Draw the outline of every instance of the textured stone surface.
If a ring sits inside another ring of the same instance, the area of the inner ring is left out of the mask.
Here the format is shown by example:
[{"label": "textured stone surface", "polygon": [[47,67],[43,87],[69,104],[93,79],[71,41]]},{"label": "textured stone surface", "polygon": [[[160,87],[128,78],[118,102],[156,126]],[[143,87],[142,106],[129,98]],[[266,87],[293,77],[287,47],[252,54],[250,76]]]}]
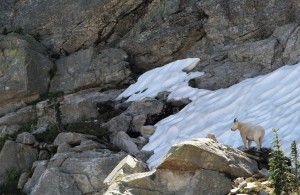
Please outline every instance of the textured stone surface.
[{"label": "textured stone surface", "polygon": [[80,195],[82,194],[77,187],[75,182],[71,175],[61,172],[60,172],[58,168],[47,168],[41,176],[40,180],[39,181],[35,186],[31,192],[32,195],[38,195],[42,194],[49,195],[55,194],[60,195]]},{"label": "textured stone surface", "polygon": [[36,140],[34,136],[28,132],[24,132],[20,134],[19,133],[16,139],[17,144],[18,143],[32,145],[36,142]]},{"label": "textured stone surface", "polygon": [[30,169],[34,161],[36,161],[38,157],[38,151],[30,146],[13,142],[14,141],[6,141],[1,151],[0,156],[0,180],[1,180],[7,170],[14,169],[19,172],[23,172]]},{"label": "textured stone surface", "polygon": [[53,66],[53,63],[45,56],[46,50],[41,44],[35,41],[32,37],[15,34],[10,34],[8,35],[0,35],[0,90],[0,115],[6,114],[7,112],[16,110],[18,108],[22,107],[25,103],[29,103],[39,98],[39,95],[47,93],[48,85],[50,81],[50,77],[49,72]]},{"label": "textured stone surface", "polygon": [[172,146],[172,147],[162,162],[158,167],[158,169],[167,169],[187,171],[192,171],[200,169],[204,169],[216,171],[230,174],[237,177],[243,177],[252,176],[258,169],[257,163],[249,158],[242,152],[236,149],[231,148],[223,145],[212,140],[208,138],[200,138],[191,141],[187,141],[176,144]]},{"label": "textured stone surface", "polygon": [[118,185],[113,188],[109,188],[105,194],[121,194],[128,191],[128,194],[151,194],[155,195],[162,194],[166,195],[199,194],[214,194],[219,195],[226,194],[230,191],[231,187],[231,183],[230,179],[223,174],[217,172],[206,170],[200,170],[187,172],[183,171],[169,170],[158,170],[150,172],[133,174],[128,176],[124,178],[119,181]]},{"label": "textured stone surface", "polygon": [[104,181],[104,184],[109,186],[110,185],[115,181],[116,181],[118,177],[123,177],[130,174],[137,173],[141,173],[146,171],[146,164],[136,159],[129,155],[128,154],[125,158],[120,161],[120,162],[114,169],[106,178]]},{"label": "textured stone surface", "polygon": [[68,133],[60,133],[55,139],[53,143],[54,146],[58,146],[65,143],[70,144],[79,144],[83,141],[85,141],[92,138],[96,138],[96,136],[89,135],[85,134],[75,133],[70,132]]}]

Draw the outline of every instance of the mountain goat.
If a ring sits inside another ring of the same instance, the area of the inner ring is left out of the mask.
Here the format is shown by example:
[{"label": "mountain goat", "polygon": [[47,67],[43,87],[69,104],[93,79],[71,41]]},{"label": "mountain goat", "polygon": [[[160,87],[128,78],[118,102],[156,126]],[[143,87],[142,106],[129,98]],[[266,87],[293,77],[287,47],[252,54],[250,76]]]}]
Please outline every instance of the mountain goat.
[{"label": "mountain goat", "polygon": [[234,131],[238,129],[242,138],[245,148],[247,148],[246,142],[248,141],[248,149],[250,149],[251,143],[254,140],[257,146],[257,150],[261,150],[261,148],[263,140],[265,133],[265,131],[263,127],[251,124],[252,123],[246,123],[240,122],[235,118],[233,122],[233,124],[231,128],[231,131]]}]

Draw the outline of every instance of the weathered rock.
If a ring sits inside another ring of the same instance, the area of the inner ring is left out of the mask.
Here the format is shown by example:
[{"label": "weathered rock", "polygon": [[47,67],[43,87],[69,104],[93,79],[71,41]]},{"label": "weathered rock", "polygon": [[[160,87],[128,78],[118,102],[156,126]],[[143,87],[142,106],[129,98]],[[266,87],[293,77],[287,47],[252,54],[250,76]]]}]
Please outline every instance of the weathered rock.
[{"label": "weathered rock", "polygon": [[60,109],[62,121],[64,124],[77,122],[83,119],[94,118],[96,118],[100,114],[97,112],[96,105],[99,102],[101,102],[115,99],[121,92],[120,90],[110,90],[112,91],[107,91],[102,93],[97,91],[82,91],[77,93],[64,96],[64,100],[60,103]]},{"label": "weathered rock", "polygon": [[28,106],[23,108],[22,108],[19,110],[18,111],[7,114],[4,116],[0,118],[0,125],[20,125],[25,124],[30,122],[35,118],[36,114],[35,108],[32,106]]},{"label": "weathered rock", "polygon": [[14,134],[16,132],[21,128],[20,125],[4,125],[0,126],[0,137],[2,136]]},{"label": "weathered rock", "polygon": [[22,190],[26,193],[28,193],[29,194],[34,186],[35,186],[39,179],[42,174],[43,174],[47,167],[47,162],[49,161],[36,161],[33,165],[33,167],[34,171],[32,175],[25,184]]},{"label": "weathered rock", "polygon": [[172,147],[162,162],[158,167],[158,169],[167,169],[187,171],[192,171],[200,169],[204,169],[216,171],[230,174],[237,177],[244,177],[251,176],[258,170],[257,163],[253,160],[249,159],[244,153],[236,149],[231,148],[223,145],[212,140],[208,138],[200,138],[191,141],[187,141],[176,144]]},{"label": "weathered rock", "polygon": [[148,7],[148,11],[144,17],[130,31],[119,43],[120,47],[132,55],[133,57],[134,70],[138,72],[148,70],[179,58],[186,52],[188,48],[204,36],[206,35],[202,25],[207,21],[207,16],[199,6],[195,5],[195,1],[183,2],[185,1],[169,1],[164,3],[157,0],[154,0]]},{"label": "weathered rock", "polygon": [[127,132],[130,126],[132,119],[132,115],[127,113],[123,113],[113,118],[107,122],[101,125],[102,127],[106,128],[111,132],[119,132],[124,131],[122,132]]},{"label": "weathered rock", "polygon": [[[125,157],[124,153],[115,154],[111,154],[106,156],[101,153],[88,151],[89,152],[85,152],[72,154],[64,160],[60,166],[60,171],[66,173],[73,175],[74,174],[86,175],[88,177],[84,179],[80,179],[81,183],[76,182],[80,189],[87,185],[91,185],[94,189],[94,191],[100,191],[100,193],[104,188],[103,180],[108,176],[118,163]],[[83,181],[87,181],[89,183],[83,183]]]},{"label": "weathered rock", "polygon": [[114,169],[106,178],[104,181],[104,184],[108,186],[110,185],[119,178],[123,176],[123,177],[130,174],[137,173],[141,173],[146,171],[146,164],[136,159],[129,155],[128,154],[125,158],[120,161],[120,162]]},{"label": "weathered rock", "polygon": [[38,160],[46,160],[50,159],[50,155],[48,151],[46,150],[40,150],[38,157]]},{"label": "weathered rock", "polygon": [[146,138],[148,138],[155,132],[156,128],[155,126],[148,125],[146,126],[142,126],[140,130],[141,135]]},{"label": "weathered rock", "polygon": [[27,103],[37,100],[41,94],[45,94],[47,92],[50,79],[49,71],[53,68],[53,63],[45,56],[46,50],[41,44],[35,41],[32,37],[15,34],[10,34],[6,36],[0,35],[0,46],[1,50],[0,57],[0,73],[1,77],[0,84],[0,115],[2,115],[15,110]]},{"label": "weathered rock", "polygon": [[72,151],[72,147],[67,143],[63,143],[59,145],[58,144],[57,153],[61,153],[70,152]]},{"label": "weathered rock", "polygon": [[[95,44],[102,43],[111,42],[126,34],[140,17],[132,16],[132,13],[139,8],[144,2],[140,0],[132,0],[124,2],[104,1],[99,2],[94,0],[88,2],[80,0],[76,2],[72,1],[58,2],[52,0],[47,2],[31,1],[26,3],[22,2],[9,2],[1,3],[0,10],[2,14],[0,20],[1,31],[6,27],[8,31],[20,28],[25,32],[36,36],[45,45],[52,50],[58,53],[72,53],[82,48],[86,48]],[[24,12],[24,10],[30,10],[30,12]]]},{"label": "weathered rock", "polygon": [[[113,118],[109,121],[101,125],[107,129],[111,132],[118,132],[122,131],[126,132],[129,130],[137,132],[139,132],[141,127],[146,124],[149,117],[153,115],[157,116],[161,114],[163,114],[162,113],[164,109],[164,104],[162,101],[153,99],[146,99],[144,100],[131,102],[125,112]],[[153,117],[156,118],[158,117]]]},{"label": "weathered rock", "polygon": [[37,124],[37,128],[46,128],[46,130],[48,126],[52,126],[58,123],[59,123],[57,116],[57,112],[58,112],[57,108],[57,104],[58,104],[55,100],[51,100],[47,99],[47,100],[39,102],[36,104],[37,120],[38,118]]},{"label": "weathered rock", "polygon": [[81,50],[71,55],[61,59],[57,60],[57,71],[51,83],[50,92],[58,92],[63,91],[64,93],[68,93],[76,91],[87,88],[96,87],[96,86],[102,89],[113,88],[119,88],[129,84],[132,80],[130,77],[129,63],[126,61],[128,57],[124,51],[117,49],[113,49],[103,50],[99,55],[96,50],[91,48],[85,50]]},{"label": "weathered rock", "polygon": [[17,144],[18,143],[32,145],[36,142],[36,140],[34,136],[28,132],[24,132],[20,134],[19,133],[16,139]]},{"label": "weathered rock", "polygon": [[134,155],[136,153],[139,151],[136,144],[132,141],[132,140],[125,132],[121,131],[117,133],[117,134],[113,136],[112,141],[113,144],[122,150]]},{"label": "weathered rock", "polygon": [[34,161],[36,161],[38,157],[38,151],[30,146],[22,144],[19,144],[12,141],[7,140],[4,145],[1,151],[0,156],[0,179],[4,175],[6,171],[11,169],[13,168],[18,172],[24,172],[30,169]]},{"label": "weathered rock", "polygon": [[79,189],[78,189],[74,180],[71,175],[61,172],[60,172],[58,168],[47,168],[41,176],[38,182],[35,186],[31,192],[32,195],[38,195],[42,194],[49,195],[55,194],[60,195],[80,195],[82,194]]},{"label": "weathered rock", "polygon": [[27,181],[31,173],[30,171],[27,171],[21,174],[18,182],[17,189],[22,189]]},{"label": "weathered rock", "polygon": [[88,135],[87,134],[73,133],[69,132],[71,133],[60,133],[55,139],[53,143],[54,146],[58,146],[64,143],[71,144],[78,144],[78,145],[83,141],[90,139],[96,138],[96,136]]},{"label": "weathered rock", "polygon": [[[126,177],[120,180],[118,184],[123,191],[128,191],[133,193],[131,194],[162,194],[166,195],[197,194],[226,194],[230,191],[231,187],[231,183],[230,179],[223,174],[217,172],[206,170],[201,169],[201,170],[185,172],[186,171],[166,170],[158,170],[150,172],[133,174]],[[115,194],[112,192],[108,191],[104,194]]]},{"label": "weathered rock", "polygon": [[101,145],[97,142],[90,140],[84,140],[82,141],[81,141],[80,145],[76,146],[73,149],[72,147],[72,151],[79,152],[81,152],[87,150],[94,150],[99,149]]}]

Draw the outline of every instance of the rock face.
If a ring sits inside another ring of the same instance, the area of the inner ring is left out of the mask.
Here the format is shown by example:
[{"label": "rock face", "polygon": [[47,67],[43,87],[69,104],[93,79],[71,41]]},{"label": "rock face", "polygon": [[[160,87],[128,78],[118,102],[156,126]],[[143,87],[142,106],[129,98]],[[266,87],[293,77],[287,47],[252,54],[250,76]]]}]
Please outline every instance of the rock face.
[{"label": "rock face", "polygon": [[25,185],[27,193],[31,192],[31,194],[76,194],[97,193],[95,192],[103,193],[104,187],[103,181],[120,161],[125,157],[124,153],[113,154],[111,153],[105,153],[93,151],[85,151],[78,153],[71,152],[67,153],[58,153],[52,158],[46,167],[43,165],[36,168],[31,179]]},{"label": "rock face", "polygon": [[170,150],[163,161],[158,167],[158,169],[166,169],[186,171],[194,171],[200,169],[204,169],[226,173],[238,177],[245,177],[253,175],[258,169],[257,163],[253,160],[249,159],[243,152],[223,145],[216,142],[208,138],[201,138],[190,141],[182,142],[174,145]]},{"label": "rock face", "polygon": [[51,83],[50,92],[61,92],[68,93],[91,87],[101,87],[101,89],[116,88],[120,88],[129,84],[133,80],[130,76],[129,63],[125,60],[127,60],[128,56],[125,52],[119,49],[109,49],[103,50],[99,53],[93,48],[88,48],[90,49],[81,50],[69,56],[62,58],[57,61],[57,71]]},{"label": "rock face", "polygon": [[[6,28],[10,31],[18,28],[22,28],[24,32],[34,35],[40,39],[41,39],[42,43],[52,50],[58,53],[72,53],[82,48],[91,46],[91,45],[107,41],[110,42],[117,39],[118,36],[121,36],[125,33],[122,27],[127,26],[129,30],[132,25],[132,18],[135,22],[138,18],[130,16],[131,12],[137,9],[143,4],[143,0],[133,0],[124,2],[106,1],[100,1],[94,0],[87,2],[83,0],[75,2],[73,1],[58,2],[54,0],[43,2],[35,0],[34,1],[16,2],[9,2],[1,3],[1,13],[5,13],[1,17],[0,29],[1,31]],[[27,11],[19,11],[15,12],[15,10],[29,10]],[[112,39],[112,33],[116,37]]]},{"label": "rock face", "polygon": [[9,34],[8,36],[0,35],[0,47],[1,51],[0,56],[0,97],[0,115],[2,115],[12,111],[22,106],[26,103],[32,102],[38,98],[40,94],[45,94],[48,89],[48,85],[50,81],[50,77],[49,72],[53,66],[53,63],[45,56],[46,50],[42,45],[29,36],[23,36],[16,34]]},{"label": "rock face", "polygon": [[38,150],[33,148],[30,146],[24,144],[16,143],[12,141],[6,141],[1,151],[0,156],[0,180],[4,175],[7,170],[14,169],[18,172],[23,172],[30,169],[34,161],[36,161],[38,157]]},{"label": "rock face", "polygon": [[124,193],[129,194],[144,194],[159,195],[163,195],[202,194],[214,194],[219,195],[226,194],[230,191],[231,187],[231,183],[230,179],[223,174],[217,172],[206,170],[188,171],[190,172],[181,171],[169,170],[158,170],[150,172],[133,174],[126,177],[120,180],[117,185],[112,185],[104,195],[120,194]]}]

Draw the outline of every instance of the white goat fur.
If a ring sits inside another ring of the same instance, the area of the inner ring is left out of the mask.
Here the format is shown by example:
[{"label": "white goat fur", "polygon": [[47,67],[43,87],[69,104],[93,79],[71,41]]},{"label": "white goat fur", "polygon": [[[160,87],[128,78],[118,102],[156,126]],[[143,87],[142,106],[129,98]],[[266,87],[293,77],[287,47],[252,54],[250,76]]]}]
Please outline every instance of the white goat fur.
[{"label": "white goat fur", "polygon": [[257,150],[260,150],[262,146],[263,139],[265,134],[265,131],[263,127],[249,123],[240,122],[236,119],[235,118],[231,130],[234,131],[238,129],[242,138],[245,148],[247,148],[247,140],[248,142],[248,149],[250,148],[252,140],[253,142],[254,140],[257,146]]}]

